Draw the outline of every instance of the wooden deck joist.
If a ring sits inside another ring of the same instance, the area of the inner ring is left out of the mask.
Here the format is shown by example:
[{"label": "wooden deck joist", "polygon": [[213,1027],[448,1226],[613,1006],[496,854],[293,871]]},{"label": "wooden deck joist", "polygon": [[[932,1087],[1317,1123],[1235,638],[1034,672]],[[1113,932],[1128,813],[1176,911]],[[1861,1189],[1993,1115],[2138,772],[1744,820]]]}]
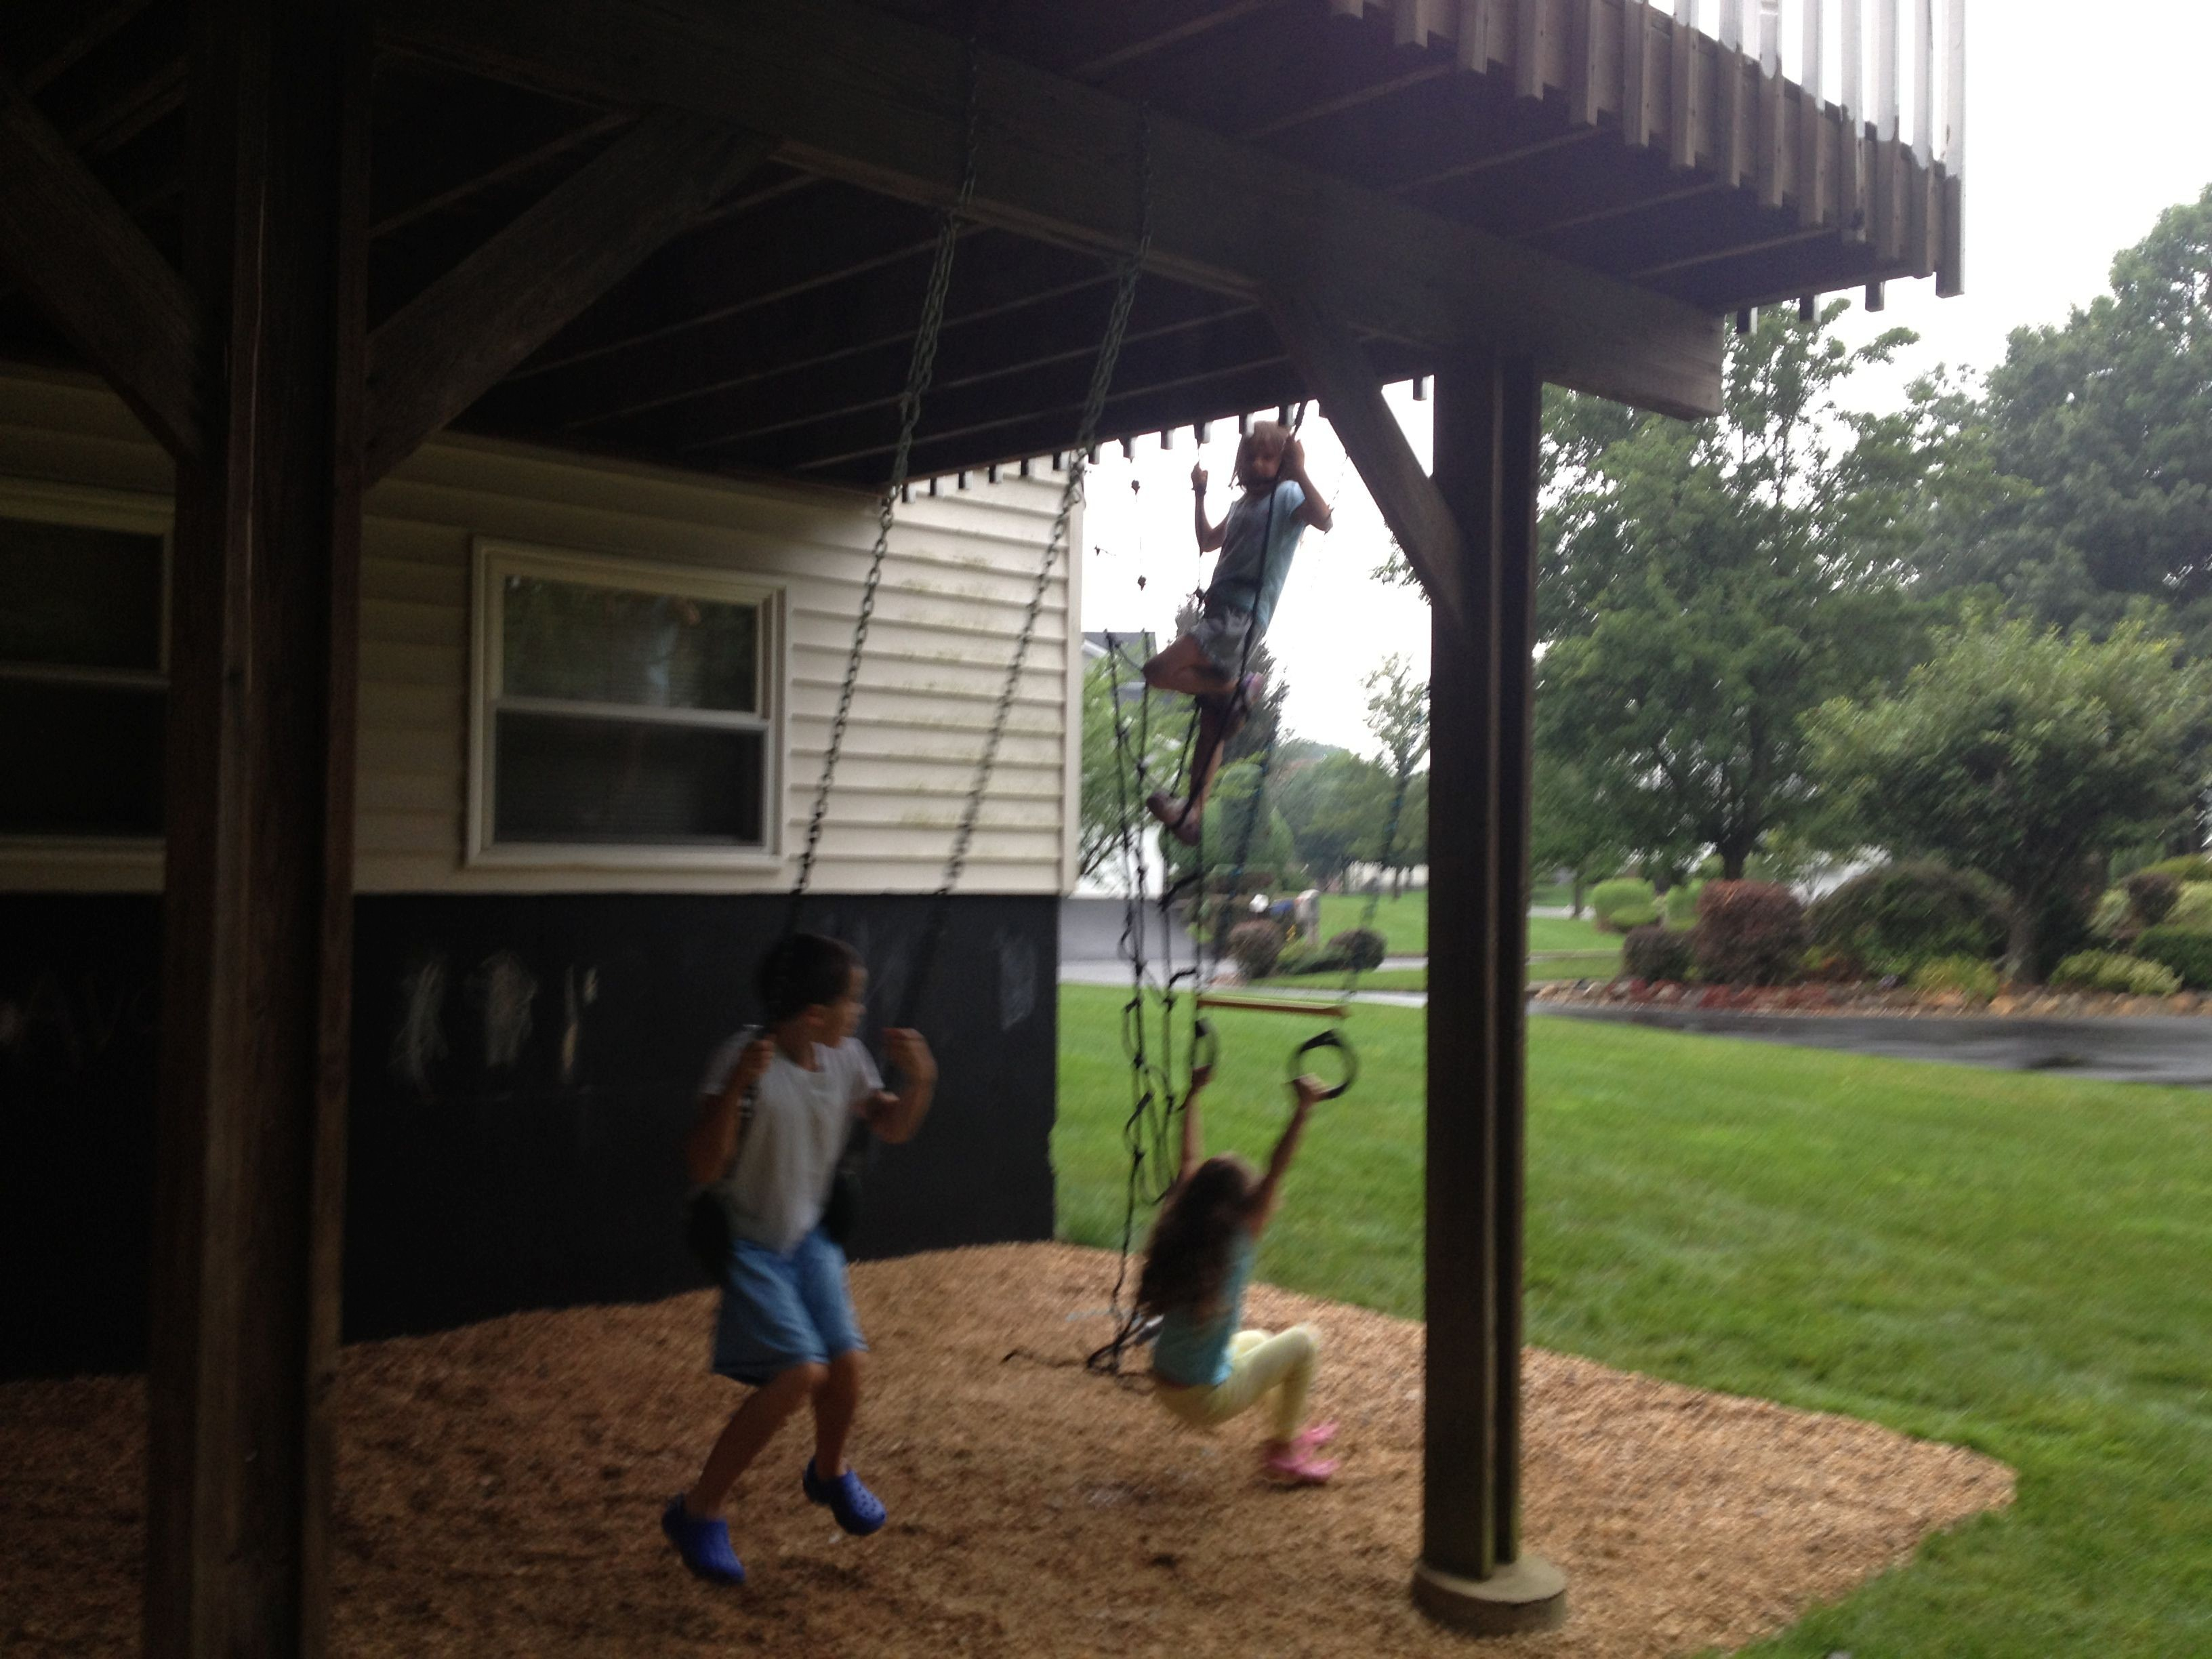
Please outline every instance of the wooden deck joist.
[{"label": "wooden deck joist", "polygon": [[[1309,289],[1364,331],[1436,349],[1507,343],[1530,350],[1554,380],[1638,404],[1696,416],[1717,408],[1719,343],[1713,321],[1685,307],[1281,161],[1273,155],[988,52],[977,56],[983,122],[973,218],[1043,240],[1115,255],[1137,241],[1143,156],[1158,181],[1148,268],[1196,286],[1255,301],[1267,284]],[[610,0],[586,11],[550,13],[525,0],[378,0],[379,27],[386,41],[503,78],[638,105],[669,104],[769,132],[789,163],[933,207],[950,201],[960,179],[969,53],[957,40],[841,0],[717,7],[708,0]]]}]

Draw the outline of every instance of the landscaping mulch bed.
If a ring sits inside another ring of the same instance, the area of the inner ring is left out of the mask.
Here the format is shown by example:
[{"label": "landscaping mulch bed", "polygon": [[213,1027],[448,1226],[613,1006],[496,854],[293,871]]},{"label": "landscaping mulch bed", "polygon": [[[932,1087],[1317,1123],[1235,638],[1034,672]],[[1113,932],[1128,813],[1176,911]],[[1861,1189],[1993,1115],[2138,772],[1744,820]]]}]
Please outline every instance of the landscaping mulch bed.
[{"label": "landscaping mulch bed", "polygon": [[1530,1001],[1783,1014],[1899,1017],[2014,1016],[2042,1018],[2212,1015],[2212,994],[2184,993],[2165,997],[2051,991],[2037,986],[2009,988],[1986,1000],[1954,991],[1923,992],[1872,984],[1802,984],[1778,987],[1688,984],[1625,978],[1557,981],[1530,986]]},{"label": "landscaping mulch bed", "polygon": [[[805,1437],[792,1428],[748,1481],[732,1524],[753,1582],[733,1592],[684,1577],[658,1533],[659,1506],[688,1480],[736,1394],[703,1370],[712,1297],[517,1316],[441,1334],[349,1347],[340,1380],[336,1651],[343,1655],[1467,1655],[1466,1644],[1425,1623],[1406,1594],[1418,1543],[1422,1329],[1419,1324],[1257,1286],[1249,1312],[1261,1323],[1318,1322],[1325,1336],[1316,1408],[1343,1421],[1344,1472],[1326,1489],[1280,1492],[1252,1478],[1256,1425],[1243,1421],[1209,1438],[1177,1427],[1140,1390],[1088,1376],[1074,1363],[1104,1334],[1110,1255],[1046,1244],[939,1253],[856,1268],[856,1301],[876,1350],[854,1455],[893,1516],[878,1537],[848,1540],[797,1491]],[[1739,1647],[1905,1559],[1928,1534],[2011,1501],[2011,1474],[1988,1458],[1848,1419],[1703,1392],[1532,1349],[1526,1358],[1528,1536],[1570,1576],[1568,1627],[1482,1650],[1617,1659]],[[144,1388],[137,1379],[95,1378],[0,1386],[1,1653],[21,1657],[130,1651],[137,1640]]]}]

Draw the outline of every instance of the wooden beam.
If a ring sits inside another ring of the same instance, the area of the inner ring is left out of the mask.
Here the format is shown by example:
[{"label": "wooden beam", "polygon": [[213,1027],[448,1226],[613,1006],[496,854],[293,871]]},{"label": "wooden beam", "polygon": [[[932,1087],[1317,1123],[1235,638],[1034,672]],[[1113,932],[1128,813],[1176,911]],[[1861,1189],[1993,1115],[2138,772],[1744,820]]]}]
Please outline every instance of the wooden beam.
[{"label": "wooden beam", "polygon": [[[1148,270],[1253,302],[1271,288],[1301,288],[1364,331],[1427,348],[1515,344],[1560,382],[1645,407],[1698,417],[1718,409],[1720,334],[1711,318],[1475,230],[1022,64],[983,52],[975,59],[984,118],[970,216],[980,222],[1114,255],[1135,246],[1142,213],[1139,179],[1148,170],[1155,185]],[[505,77],[617,103],[668,104],[774,133],[788,163],[933,207],[951,201],[962,178],[969,52],[958,39],[849,1],[606,0],[588,8],[550,10],[532,0],[377,0],[381,28],[394,45]]]},{"label": "wooden beam", "polygon": [[4,21],[8,32],[0,57],[17,65],[18,82],[27,94],[37,95],[86,57],[115,36],[149,5],[152,0],[106,0],[105,3],[87,4],[84,0],[49,0],[43,9],[19,0]]},{"label": "wooden beam", "polygon": [[766,159],[769,141],[681,110],[658,111],[377,329],[369,343],[365,465],[372,483],[453,419],[652,253],[695,223],[729,187]]},{"label": "wooden beam", "polygon": [[0,258],[36,302],[120,393],[173,456],[196,453],[201,441],[198,317],[184,281],[130,219],[30,100],[0,74]]},{"label": "wooden beam", "polygon": [[1456,617],[1464,612],[1461,528],[1417,458],[1382,396],[1376,375],[1350,327],[1303,295],[1272,296],[1267,307],[1274,325],[1310,392],[1321,399],[1332,425],[1412,567],[1439,612]]},{"label": "wooden beam", "polygon": [[188,268],[204,303],[208,392],[205,442],[178,467],[169,702],[161,1060],[155,1138],[144,1651],[158,1659],[325,1654],[331,1599],[331,1537],[349,1047],[362,478],[359,460],[370,42],[359,9],[283,0],[203,0],[195,7]]}]

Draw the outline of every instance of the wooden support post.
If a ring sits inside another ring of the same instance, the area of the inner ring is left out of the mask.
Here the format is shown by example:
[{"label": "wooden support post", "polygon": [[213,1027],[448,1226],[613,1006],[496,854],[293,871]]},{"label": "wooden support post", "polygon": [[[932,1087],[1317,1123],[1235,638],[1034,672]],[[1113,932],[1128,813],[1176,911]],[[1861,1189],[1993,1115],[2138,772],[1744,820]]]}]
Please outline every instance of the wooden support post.
[{"label": "wooden support post", "polygon": [[1649,147],[1653,126],[1650,86],[1650,15],[1647,0],[1624,0],[1622,64],[1621,128],[1625,143],[1638,149]]},{"label": "wooden support post", "polygon": [[193,9],[187,277],[200,309],[202,447],[178,471],[171,664],[163,982],[151,1297],[144,1650],[153,1656],[320,1656],[327,1648],[333,1458],[331,1393],[337,1364],[350,970],[369,37],[361,9],[340,0],[199,0]]},{"label": "wooden support post", "polygon": [[1487,358],[1440,368],[1436,391],[1436,484],[1456,521],[1463,608],[1458,616],[1432,606],[1431,939],[1427,1117],[1426,1349],[1423,1545],[1413,1585],[1416,1601],[1443,1623],[1488,1634],[1552,1627],[1565,1619],[1565,1576],[1522,1547],[1520,1531],[1521,1388],[1526,911],[1537,498],[1542,386],[1529,362]]}]

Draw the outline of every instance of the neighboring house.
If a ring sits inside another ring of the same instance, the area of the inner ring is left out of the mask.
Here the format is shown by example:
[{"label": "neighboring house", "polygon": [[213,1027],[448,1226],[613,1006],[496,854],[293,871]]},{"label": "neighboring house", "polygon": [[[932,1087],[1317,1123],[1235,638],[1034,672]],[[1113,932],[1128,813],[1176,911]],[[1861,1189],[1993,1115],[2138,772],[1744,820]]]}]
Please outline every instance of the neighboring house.
[{"label": "neighboring house", "polygon": [[[849,490],[719,481],[451,435],[428,445],[368,497],[362,572],[347,1327],[357,1334],[417,1328],[529,1305],[660,1294],[691,1283],[675,1224],[682,1189],[676,1146],[707,1052],[750,1012],[752,960],[782,927],[877,525],[873,501]],[[47,1267],[9,1276],[3,1304],[13,1370],[142,1363],[160,909],[170,463],[111,392],[90,380],[0,368],[0,1110],[13,1127],[0,1188],[5,1255]],[[1058,897],[1073,881],[1079,665],[1066,650],[1075,562],[1062,560],[1048,595],[963,881],[921,1008],[946,1079],[930,1133],[881,1156],[860,1242],[874,1251],[1049,1235]],[[876,1017],[891,1014],[1004,678],[1062,481],[1042,467],[1036,477],[916,498],[900,511],[823,837],[809,921],[860,944],[876,967]],[[40,1242],[64,1232],[96,1248],[55,1253]]]}]

